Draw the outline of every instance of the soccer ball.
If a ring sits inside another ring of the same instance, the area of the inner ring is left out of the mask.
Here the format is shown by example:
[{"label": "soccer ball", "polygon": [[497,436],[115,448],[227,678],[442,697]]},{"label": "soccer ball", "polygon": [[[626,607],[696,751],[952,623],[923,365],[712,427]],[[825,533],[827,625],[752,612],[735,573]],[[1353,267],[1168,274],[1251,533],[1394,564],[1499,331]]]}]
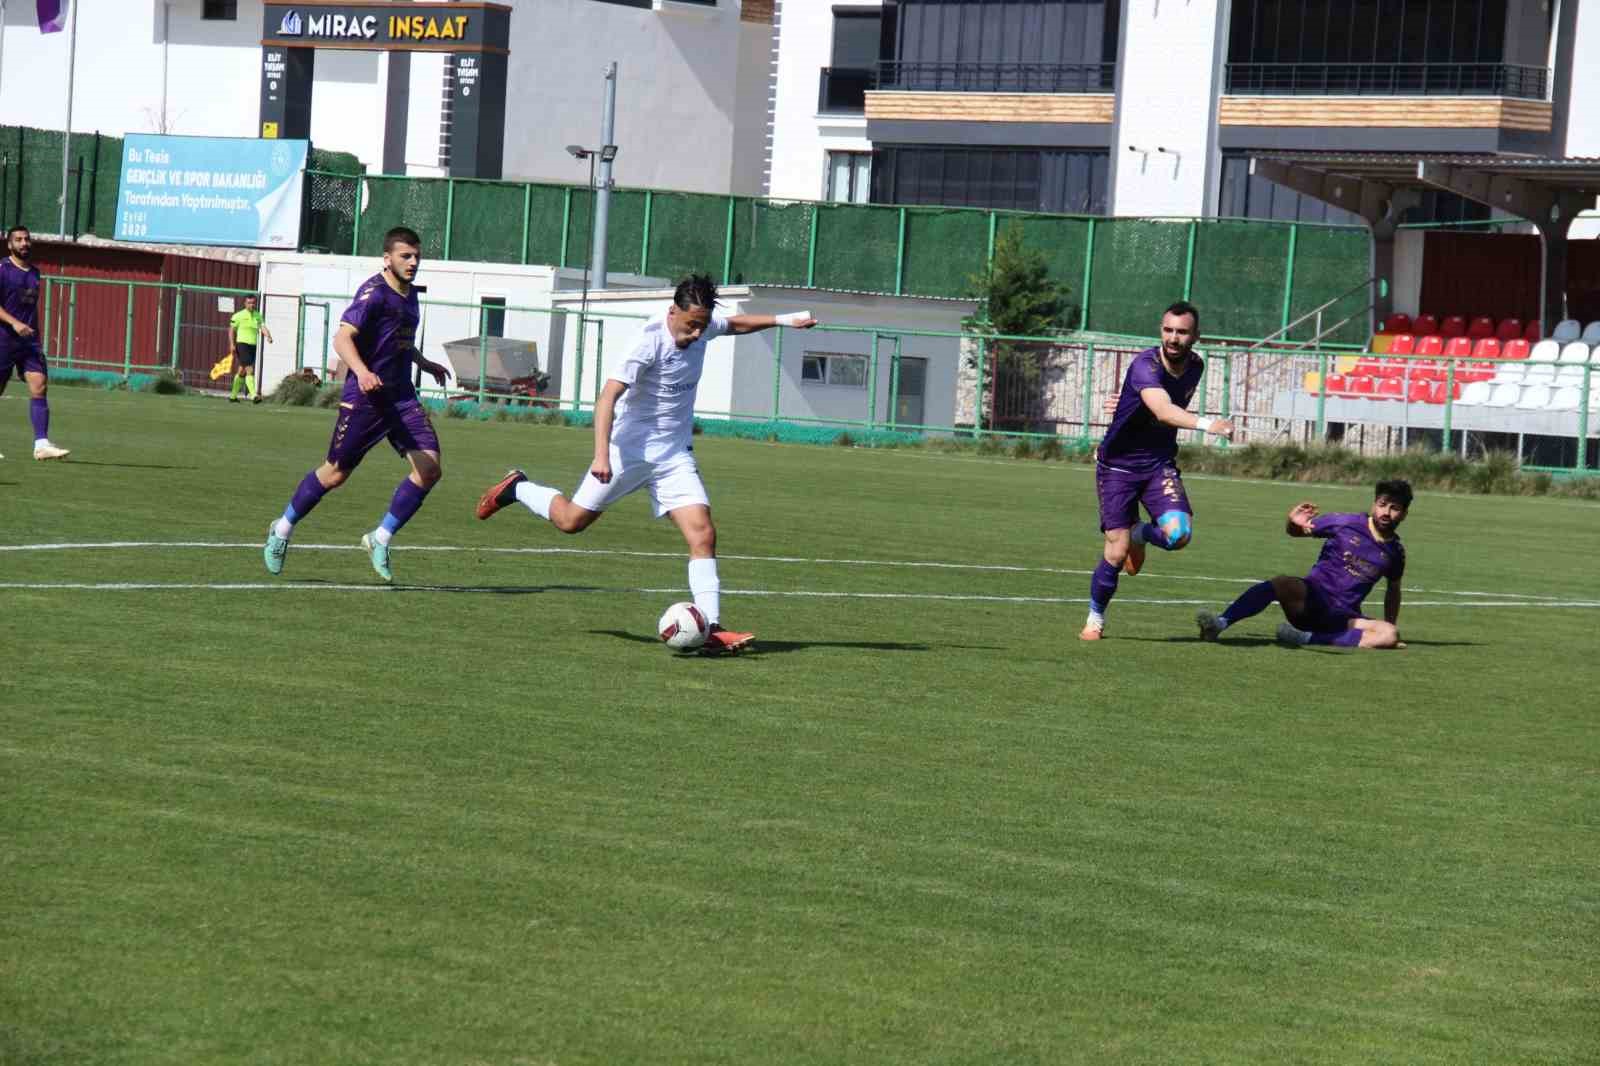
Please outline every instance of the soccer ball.
[{"label": "soccer ball", "polygon": [[709,631],[709,624],[700,609],[689,601],[672,604],[662,615],[658,623],[658,632],[662,641],[670,648],[677,651],[686,651],[698,648],[705,644]]}]

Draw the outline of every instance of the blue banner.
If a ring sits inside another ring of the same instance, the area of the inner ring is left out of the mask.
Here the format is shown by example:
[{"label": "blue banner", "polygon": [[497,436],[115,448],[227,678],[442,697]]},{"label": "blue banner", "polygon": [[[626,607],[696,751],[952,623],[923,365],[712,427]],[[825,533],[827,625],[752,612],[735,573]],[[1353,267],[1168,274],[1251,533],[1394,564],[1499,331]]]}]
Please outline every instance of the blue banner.
[{"label": "blue banner", "polygon": [[124,139],[115,239],[159,243],[207,244],[294,249],[298,245],[308,141],[196,137],[127,134]]}]

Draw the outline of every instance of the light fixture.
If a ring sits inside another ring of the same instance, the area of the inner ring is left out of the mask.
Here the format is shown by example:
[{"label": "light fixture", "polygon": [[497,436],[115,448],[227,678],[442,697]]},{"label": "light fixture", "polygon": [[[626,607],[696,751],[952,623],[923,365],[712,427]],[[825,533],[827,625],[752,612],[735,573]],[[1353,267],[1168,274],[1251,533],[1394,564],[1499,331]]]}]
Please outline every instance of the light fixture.
[{"label": "light fixture", "polygon": [[592,154],[589,150],[578,145],[566,145],[565,149],[567,153],[580,160],[587,158]]},{"label": "light fixture", "polygon": [[618,152],[618,146],[614,144],[609,144],[603,146],[600,150],[600,158],[602,162],[609,163],[614,160]]}]

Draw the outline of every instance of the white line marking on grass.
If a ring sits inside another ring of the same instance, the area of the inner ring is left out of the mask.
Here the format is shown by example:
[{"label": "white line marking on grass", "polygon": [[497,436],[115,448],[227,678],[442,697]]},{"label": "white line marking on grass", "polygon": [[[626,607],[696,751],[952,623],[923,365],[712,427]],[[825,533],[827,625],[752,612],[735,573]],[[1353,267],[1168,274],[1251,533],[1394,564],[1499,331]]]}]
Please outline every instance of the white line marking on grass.
[{"label": "white line marking on grass", "polygon": [[[490,586],[399,584],[391,585],[367,584],[304,583],[284,582],[163,583],[155,582],[0,582],[0,590],[165,591],[435,592],[477,594],[552,593],[682,595],[683,587]],[[1088,603],[1088,597],[1017,596],[974,594],[872,592],[790,589],[725,589],[723,595],[737,596],[961,602],[1060,605]],[[1407,601],[1405,607],[1571,609],[1600,609],[1600,601],[1465,601]],[[1118,605],[1190,606],[1211,604],[1208,599],[1117,597]]]},{"label": "white line marking on grass", "polygon": [[[723,554],[724,560],[804,565],[899,568],[1084,577],[1095,573],[1088,569],[910,560],[844,559],[820,557],[778,556]],[[683,560],[682,551],[660,552],[617,549],[593,549],[558,547],[509,547],[446,545],[396,545],[391,546],[394,552],[468,553],[545,556],[559,555]],[[153,541],[116,541],[108,542],[76,542],[0,545],[0,552],[142,549],[182,549],[225,550],[260,549],[260,542]],[[1490,598],[1518,601],[1569,602],[1562,597],[1537,594],[1407,587],[1405,593]],[[1146,572],[1137,579],[1249,585],[1263,579],[1250,576],[1234,577]],[[363,552],[358,544],[293,544],[298,551]]]}]

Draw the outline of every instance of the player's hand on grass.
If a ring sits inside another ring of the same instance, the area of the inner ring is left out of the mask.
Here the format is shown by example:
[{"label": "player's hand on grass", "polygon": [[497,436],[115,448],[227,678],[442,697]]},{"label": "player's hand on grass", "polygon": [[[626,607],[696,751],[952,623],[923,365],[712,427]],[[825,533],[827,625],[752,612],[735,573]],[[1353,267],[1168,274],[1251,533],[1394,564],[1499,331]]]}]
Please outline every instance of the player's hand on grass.
[{"label": "player's hand on grass", "polygon": [[612,471],[608,456],[597,456],[591,466],[590,472],[601,484],[608,484],[612,478]]},{"label": "player's hand on grass", "polygon": [[368,370],[357,371],[357,383],[361,392],[370,394],[383,388],[382,378]]}]

